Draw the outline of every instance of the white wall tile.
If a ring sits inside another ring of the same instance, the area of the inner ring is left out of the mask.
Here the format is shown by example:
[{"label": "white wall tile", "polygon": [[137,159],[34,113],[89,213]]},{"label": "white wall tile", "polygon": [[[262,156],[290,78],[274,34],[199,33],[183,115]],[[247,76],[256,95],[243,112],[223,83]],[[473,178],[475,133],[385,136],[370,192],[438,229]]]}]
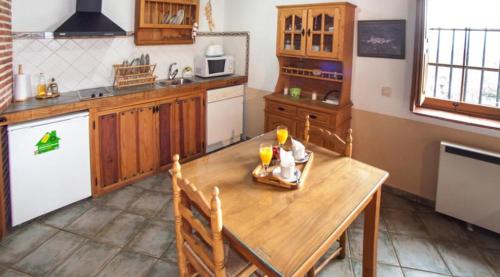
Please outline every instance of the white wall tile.
[{"label": "white wall tile", "polygon": [[[199,38],[194,45],[141,46],[135,46],[133,37],[118,37],[113,38],[69,39],[53,39],[33,40],[19,39],[14,41],[13,45],[14,57],[13,66],[16,71],[19,64],[23,64],[26,73],[32,75],[33,94],[35,94],[39,74],[43,72],[48,79],[55,78],[62,93],[76,90],[113,85],[113,64],[120,64],[125,60],[129,61],[144,54],[150,54],[152,64],[158,64],[155,72],[159,79],[166,78],[169,64],[176,61],[179,72],[178,78],[184,67],[189,66],[193,68],[194,56],[198,54],[204,54],[204,50],[209,43],[223,43],[222,38]],[[244,49],[244,44],[235,48]]]}]

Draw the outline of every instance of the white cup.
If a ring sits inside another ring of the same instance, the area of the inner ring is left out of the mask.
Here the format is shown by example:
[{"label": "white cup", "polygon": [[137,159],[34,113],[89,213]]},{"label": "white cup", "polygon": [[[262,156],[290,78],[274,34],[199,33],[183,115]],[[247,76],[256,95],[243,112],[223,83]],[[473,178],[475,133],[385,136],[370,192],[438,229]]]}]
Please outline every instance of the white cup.
[{"label": "white cup", "polygon": [[282,165],[280,166],[281,170],[281,176],[286,179],[288,179],[294,176],[295,172],[295,166],[293,165],[285,165],[287,166]]},{"label": "white cup", "polygon": [[301,160],[305,158],[305,149],[303,148],[295,149],[294,147],[293,151],[294,159],[297,160]]}]

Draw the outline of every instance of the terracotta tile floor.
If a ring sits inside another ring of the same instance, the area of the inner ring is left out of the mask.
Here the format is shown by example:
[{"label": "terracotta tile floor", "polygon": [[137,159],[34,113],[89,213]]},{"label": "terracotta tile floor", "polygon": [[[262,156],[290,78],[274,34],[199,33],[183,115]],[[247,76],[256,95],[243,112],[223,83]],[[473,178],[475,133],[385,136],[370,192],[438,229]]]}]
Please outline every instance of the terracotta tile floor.
[{"label": "terracotta tile floor", "polygon": [[[98,199],[85,200],[28,223],[18,228],[0,243],[0,276],[176,276],[177,272],[171,202],[171,184],[166,175],[158,175]],[[411,277],[432,276],[474,276],[479,277],[500,276],[500,235],[478,229],[473,232],[466,231],[463,223],[436,213],[429,209],[384,191],[381,216],[378,258],[378,275],[383,277],[402,276]],[[347,259],[331,262],[320,276],[361,276],[363,218],[359,217],[348,231],[349,249]]]}]

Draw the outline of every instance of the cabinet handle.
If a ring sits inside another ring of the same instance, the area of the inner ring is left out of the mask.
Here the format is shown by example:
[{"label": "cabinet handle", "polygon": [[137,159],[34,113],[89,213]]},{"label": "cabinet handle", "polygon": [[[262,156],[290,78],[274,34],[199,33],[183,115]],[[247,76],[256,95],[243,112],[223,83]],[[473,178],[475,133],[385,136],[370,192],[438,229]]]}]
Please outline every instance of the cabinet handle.
[{"label": "cabinet handle", "polygon": [[281,107],[278,107],[278,110],[281,111],[285,111],[285,108]]},{"label": "cabinet handle", "polygon": [[315,115],[309,115],[309,118],[312,119],[317,119],[317,116]]},{"label": "cabinet handle", "polygon": [[308,29],[307,34],[308,37],[312,36],[311,35],[311,29]]},{"label": "cabinet handle", "polygon": [[303,38],[305,35],[305,29],[303,28],[301,33]]}]

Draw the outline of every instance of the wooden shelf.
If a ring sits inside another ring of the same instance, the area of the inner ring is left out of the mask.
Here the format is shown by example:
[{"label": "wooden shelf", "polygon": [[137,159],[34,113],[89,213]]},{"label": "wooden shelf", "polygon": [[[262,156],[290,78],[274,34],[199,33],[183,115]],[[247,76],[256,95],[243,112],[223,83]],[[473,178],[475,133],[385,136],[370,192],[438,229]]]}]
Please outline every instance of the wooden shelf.
[{"label": "wooden shelf", "polygon": [[339,83],[343,83],[343,80],[338,77],[343,77],[343,73],[325,71],[309,69],[294,67],[285,66],[281,68],[281,72],[283,75],[297,77],[312,79],[327,81]]},{"label": "wooden shelf", "polygon": [[[198,22],[199,18],[199,0],[136,0],[136,20],[135,41],[136,45],[182,44],[191,44],[194,42],[192,38],[192,31],[194,24]],[[176,21],[177,16],[180,16],[184,14],[183,18]],[[173,22],[180,24],[171,24]]]},{"label": "wooden shelf", "polygon": [[197,5],[197,1],[189,0],[144,0],[147,2],[156,2],[160,3],[175,4],[192,5]]},{"label": "wooden shelf", "polygon": [[160,28],[173,29],[192,29],[193,27],[192,25],[182,24],[144,24],[140,27],[145,28]]}]

